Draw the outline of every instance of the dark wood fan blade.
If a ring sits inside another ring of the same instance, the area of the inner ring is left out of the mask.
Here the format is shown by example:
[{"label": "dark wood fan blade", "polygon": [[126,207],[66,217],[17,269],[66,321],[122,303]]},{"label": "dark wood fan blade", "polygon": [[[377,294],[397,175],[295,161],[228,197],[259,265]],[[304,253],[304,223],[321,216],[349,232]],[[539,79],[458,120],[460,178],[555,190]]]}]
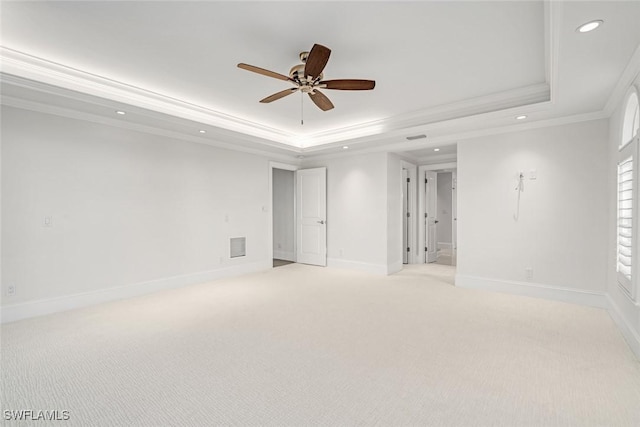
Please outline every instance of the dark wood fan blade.
[{"label": "dark wood fan blade", "polygon": [[280,99],[297,91],[299,89],[297,88],[291,88],[284,90],[269,96],[259,101],[262,103],[269,103],[276,100]]},{"label": "dark wood fan blade", "polygon": [[307,58],[305,66],[305,76],[310,76],[314,79],[320,75],[328,62],[331,51],[330,49],[324,46],[318,44],[314,44]]},{"label": "dark wood fan blade", "polygon": [[309,95],[312,100],[321,110],[326,111],[334,108],[334,106],[328,98],[322,93],[315,88],[315,93],[309,93]]},{"label": "dark wood fan blade", "polygon": [[242,69],[253,72],[270,77],[286,81],[291,81],[293,80],[284,75],[268,70],[258,67],[243,63],[239,63],[237,66]]},{"label": "dark wood fan blade", "polygon": [[374,89],[375,85],[375,81],[370,80],[350,79],[341,79],[337,80],[320,81],[320,85],[327,85],[323,88],[329,89],[340,90],[369,90]]}]

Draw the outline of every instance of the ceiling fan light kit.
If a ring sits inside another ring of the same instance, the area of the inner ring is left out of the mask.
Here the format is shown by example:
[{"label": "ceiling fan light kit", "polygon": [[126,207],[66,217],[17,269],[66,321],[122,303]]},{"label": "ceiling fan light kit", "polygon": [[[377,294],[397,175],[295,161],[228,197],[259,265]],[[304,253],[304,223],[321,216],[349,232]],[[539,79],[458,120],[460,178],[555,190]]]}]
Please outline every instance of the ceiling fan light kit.
[{"label": "ceiling fan light kit", "polygon": [[329,59],[332,50],[322,45],[314,44],[310,52],[301,52],[299,56],[302,63],[291,68],[288,76],[258,67],[242,63],[237,64],[239,68],[254,72],[259,74],[293,83],[294,87],[281,91],[260,100],[261,103],[269,103],[299,91],[307,94],[317,107],[324,111],[332,110],[334,106],[327,96],[318,89],[341,90],[372,90],[375,86],[375,81],[371,80],[352,79],[324,80],[323,71]]}]

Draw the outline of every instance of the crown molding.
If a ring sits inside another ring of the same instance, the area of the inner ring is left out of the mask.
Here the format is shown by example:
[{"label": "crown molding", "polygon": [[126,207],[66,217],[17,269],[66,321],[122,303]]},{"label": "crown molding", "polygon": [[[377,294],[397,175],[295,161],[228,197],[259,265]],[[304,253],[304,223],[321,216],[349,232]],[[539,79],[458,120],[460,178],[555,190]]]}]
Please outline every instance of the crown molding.
[{"label": "crown molding", "polygon": [[[603,111],[594,112],[523,123],[519,123],[508,126],[497,126],[460,132],[447,132],[437,136],[431,137],[427,134],[427,139],[419,143],[407,141],[400,135],[382,137],[377,140],[384,143],[355,150],[351,154],[363,154],[382,151],[391,152],[404,152],[436,147],[440,145],[457,143],[466,140],[487,136],[551,127],[603,119],[607,119],[610,116]],[[337,149],[331,153],[317,151],[316,154],[303,151],[307,159],[313,159],[313,161],[335,158],[347,154]],[[449,129],[455,129],[461,119],[446,122]],[[431,161],[435,156],[426,156],[418,159],[418,161]],[[473,119],[474,122],[482,122],[484,117],[465,118],[465,120]],[[401,142],[392,143],[394,139],[402,138]],[[355,144],[349,142],[350,148],[357,148]],[[484,116],[489,116],[496,113],[488,113]],[[437,155],[441,157],[450,155]],[[373,142],[369,139],[368,143]]]},{"label": "crown molding", "polygon": [[[388,151],[413,150],[431,146],[436,137],[440,138],[444,135],[461,134],[461,129],[466,129],[471,133],[481,132],[487,128],[487,123],[499,121],[506,117],[512,121],[514,116],[521,112],[521,108],[492,111],[469,116],[464,116],[447,120],[436,121],[430,124],[404,128],[372,136],[356,138],[351,140],[344,140],[332,143],[302,149],[302,154],[311,155],[332,149],[339,151],[343,145],[348,144],[352,149],[365,144],[371,149],[387,149]],[[551,108],[551,103],[548,101],[528,106],[527,112],[537,111],[543,112]],[[425,134],[428,138],[412,141],[406,141],[406,134]],[[541,120],[533,122],[519,123],[515,126],[544,123],[548,121]],[[505,125],[493,126],[497,128]]]},{"label": "crown molding", "polygon": [[208,145],[219,148],[243,152],[267,157],[273,160],[278,160],[290,162],[298,162],[297,156],[298,150],[292,149],[291,154],[283,153],[281,149],[247,139],[247,135],[229,131],[222,130],[216,135],[210,135],[206,137],[202,137],[186,133],[126,121],[76,110],[3,95],[1,104],[11,107],[99,124],[180,140]]},{"label": "crown molding", "polygon": [[634,53],[629,61],[609,98],[606,103],[603,111],[607,113],[610,117],[616,109],[622,104],[625,95],[636,79],[640,74],[640,45],[638,45]]},{"label": "crown molding", "polygon": [[[132,106],[47,84],[0,72],[0,79],[3,85],[22,88],[38,94],[51,95],[60,100],[70,100],[77,102],[74,108],[61,107],[46,102],[34,101],[28,98],[17,98],[3,94],[0,100],[3,104],[14,106],[20,108],[60,115],[71,118],[84,120],[87,112],[83,110],[82,106],[97,107],[111,111],[124,109],[138,117],[143,117],[156,124],[160,121],[164,124],[175,125],[182,128],[187,128],[191,127],[194,132],[204,127],[201,123],[194,123],[186,119]],[[268,147],[278,149],[295,154],[300,152],[299,148],[246,134],[232,131],[213,126],[207,126],[207,137],[201,136],[205,139],[225,138],[230,141],[252,144],[259,150]],[[128,120],[123,119],[107,121],[110,125],[121,127]],[[96,121],[96,117],[111,118],[111,116],[105,116],[97,114],[90,115],[90,121]],[[186,131],[178,131],[178,133],[187,136],[194,136]],[[154,128],[163,129],[159,126],[150,126]],[[82,107],[77,107],[79,102]]]},{"label": "crown molding", "polygon": [[334,142],[344,141],[366,137],[374,137],[394,131],[443,121],[543,102],[550,99],[550,84],[543,83],[479,97],[400,115],[380,120],[308,135],[297,135],[157,93],[30,55],[10,48],[0,46],[0,68],[4,80],[12,80],[13,84],[45,92],[56,91],[52,89],[43,89],[43,84],[53,88],[62,88],[69,91],[65,96],[79,101],[97,103],[96,99],[89,101],[89,97],[125,104],[210,126],[251,136],[263,142],[267,141],[301,149],[325,146]]},{"label": "crown molding", "polygon": [[[18,108],[114,126],[147,133],[260,155],[291,162],[299,161],[301,155],[309,159],[327,159],[352,154],[360,154],[383,151],[393,152],[410,151],[433,147],[440,144],[457,142],[463,140],[484,136],[607,118],[611,115],[604,111],[515,124],[509,126],[498,126],[486,128],[478,128],[481,124],[506,114],[504,110],[436,122],[430,125],[393,131],[367,137],[361,137],[347,142],[352,149],[347,152],[342,149],[345,141],[302,149],[241,133],[218,128],[208,132],[206,137],[137,123],[75,109],[66,108],[24,99],[3,95],[2,104]],[[111,101],[89,95],[60,88],[14,76],[1,75],[4,84],[20,86],[46,93],[69,98],[111,109],[117,109],[117,105]],[[160,122],[180,124],[185,120],[152,111],[141,110],[135,113],[145,115]],[[406,131],[427,134],[427,138],[418,142],[405,140]],[[542,102],[532,108],[542,111],[550,107],[551,102]],[[416,159],[420,162],[431,162],[435,155]],[[472,128],[464,132],[452,132],[461,128]],[[365,148],[360,148],[365,144],[369,145]],[[441,134],[432,136],[435,132]]]},{"label": "crown molding", "polygon": [[562,30],[562,20],[564,3],[560,1],[545,0],[544,4],[545,24],[545,69],[546,79],[550,89],[549,100],[551,104],[555,104],[558,99],[559,85],[558,87],[559,75],[560,35]]},{"label": "crown molding", "polygon": [[209,125],[293,146],[297,146],[295,135],[254,122],[243,119],[211,109],[107,78],[70,67],[51,61],[36,57],[4,46],[0,46],[0,69],[2,73],[71,90],[77,93],[82,93],[155,111]]},{"label": "crown molding", "polygon": [[412,112],[388,118],[314,134],[307,138],[308,142],[302,146],[306,149],[342,141],[410,128],[422,125],[427,125],[459,118],[473,116],[485,113],[542,103],[550,100],[550,89],[547,83],[538,84],[483,96]]},{"label": "crown molding", "polygon": [[561,117],[527,123],[515,124],[508,126],[501,126],[469,131],[456,134],[449,134],[438,137],[434,137],[431,141],[432,145],[446,142],[459,141],[500,134],[518,132],[543,128],[554,127],[584,122],[606,119],[609,117],[604,111],[595,112]]}]

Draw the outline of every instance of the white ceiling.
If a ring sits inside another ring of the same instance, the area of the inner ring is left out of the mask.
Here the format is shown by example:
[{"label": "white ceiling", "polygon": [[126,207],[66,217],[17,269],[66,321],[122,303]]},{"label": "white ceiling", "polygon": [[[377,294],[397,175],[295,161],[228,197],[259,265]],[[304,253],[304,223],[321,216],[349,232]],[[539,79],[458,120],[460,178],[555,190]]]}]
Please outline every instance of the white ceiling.
[{"label": "white ceiling", "polygon": [[[98,76],[131,86],[139,93],[153,92],[165,100],[185,102],[200,114],[155,109],[184,119],[259,136],[261,141],[292,146],[307,155],[333,149],[349,138],[351,147],[379,147],[396,144],[394,150],[429,149],[442,142],[418,139],[412,147],[403,137],[417,133],[433,135],[465,131],[480,127],[513,125],[513,114],[524,112],[534,121],[602,111],[640,42],[640,2],[555,2],[549,5],[539,1],[485,2],[111,2],[2,2],[2,45],[6,48],[72,68],[74,79],[65,79],[66,89],[79,89],[72,84]],[[296,94],[270,104],[260,104],[257,100],[287,87],[287,83],[238,69],[235,64],[244,62],[285,74],[298,62],[298,52],[310,49],[313,43],[322,43],[333,50],[324,78],[364,78],[377,80],[376,90],[363,92],[326,91],[336,108],[324,113],[304,98],[305,125],[300,126],[300,96]],[[605,25],[592,33],[578,34],[575,27],[592,19],[605,19]],[[28,68],[3,65],[3,73],[18,75]],[[89,83],[79,90],[108,99],[110,94],[91,92]],[[218,121],[207,121],[202,112],[210,112]],[[484,115],[481,123],[465,119]],[[114,92],[113,101],[127,101]],[[40,79],[25,71],[21,77]],[[138,102],[137,107],[151,108]]]}]

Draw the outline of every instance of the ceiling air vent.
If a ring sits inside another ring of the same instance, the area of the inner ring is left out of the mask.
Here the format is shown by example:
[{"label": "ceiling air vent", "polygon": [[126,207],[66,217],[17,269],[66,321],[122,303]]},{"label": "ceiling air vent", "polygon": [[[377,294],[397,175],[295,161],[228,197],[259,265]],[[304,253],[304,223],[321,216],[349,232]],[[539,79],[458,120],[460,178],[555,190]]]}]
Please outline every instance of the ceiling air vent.
[{"label": "ceiling air vent", "polygon": [[406,137],[406,139],[411,141],[419,139],[423,139],[426,138],[426,135],[422,134],[421,135],[417,135],[411,136]]},{"label": "ceiling air vent", "polygon": [[246,256],[246,237],[239,237],[235,238],[230,238],[230,258],[233,258]]}]

